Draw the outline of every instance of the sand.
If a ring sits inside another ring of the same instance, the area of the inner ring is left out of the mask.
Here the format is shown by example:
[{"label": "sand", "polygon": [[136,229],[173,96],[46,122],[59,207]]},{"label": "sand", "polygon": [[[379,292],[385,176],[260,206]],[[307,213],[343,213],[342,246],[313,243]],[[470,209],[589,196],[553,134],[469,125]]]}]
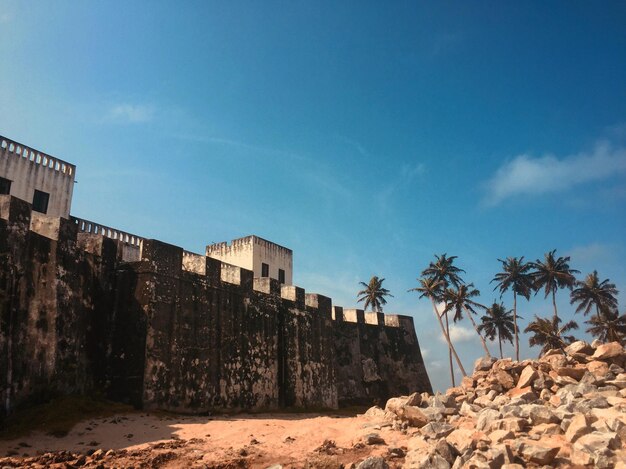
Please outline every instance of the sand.
[{"label": "sand", "polygon": [[[278,463],[285,467],[338,467],[340,463],[347,465],[373,455],[389,456],[390,449],[406,447],[409,437],[401,432],[392,430],[382,422],[364,415],[348,416],[332,414],[285,414],[237,415],[206,417],[137,413],[128,413],[100,419],[90,419],[76,425],[67,436],[59,438],[38,433],[11,441],[0,441],[0,457],[12,455],[27,464],[42,463],[31,457],[49,452],[68,451],[75,453],[88,454],[98,449],[115,451],[101,461],[106,468],[115,465],[121,467],[146,465],[164,467],[238,467],[265,468]],[[376,433],[385,440],[385,444],[366,445],[366,435]],[[87,458],[87,465],[97,462]]]}]

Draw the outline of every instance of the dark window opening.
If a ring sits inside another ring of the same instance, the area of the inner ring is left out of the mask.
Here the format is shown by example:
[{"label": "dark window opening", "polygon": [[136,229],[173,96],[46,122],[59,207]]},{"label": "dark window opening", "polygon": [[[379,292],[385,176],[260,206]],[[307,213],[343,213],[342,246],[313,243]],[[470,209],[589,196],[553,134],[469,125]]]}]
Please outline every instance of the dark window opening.
[{"label": "dark window opening", "polygon": [[0,177],[0,194],[10,194],[11,182],[11,180],[6,179],[2,177]]},{"label": "dark window opening", "polygon": [[284,284],[285,282],[285,272],[283,269],[279,269],[278,272],[278,279],[280,284]]},{"label": "dark window opening", "polygon": [[265,263],[262,263],[261,267],[261,277],[269,277],[269,265]]},{"label": "dark window opening", "polygon": [[48,209],[49,198],[49,194],[43,191],[35,190],[33,200],[33,210],[42,213],[46,214]]}]

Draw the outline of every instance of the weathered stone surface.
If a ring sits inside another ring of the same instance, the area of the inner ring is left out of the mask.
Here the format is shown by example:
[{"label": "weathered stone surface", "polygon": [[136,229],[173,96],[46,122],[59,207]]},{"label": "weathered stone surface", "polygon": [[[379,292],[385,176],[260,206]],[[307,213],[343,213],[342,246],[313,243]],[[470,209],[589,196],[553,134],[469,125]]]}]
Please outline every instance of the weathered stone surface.
[{"label": "weathered stone surface", "polygon": [[463,428],[458,428],[452,432],[446,437],[446,441],[453,446],[460,453],[464,453],[468,448],[472,447],[473,441],[473,435],[475,431]]},{"label": "weathered stone surface", "polygon": [[514,439],[515,435],[512,431],[508,430],[501,429],[499,430],[495,430],[489,433],[488,438],[494,443],[500,443],[506,440]]},{"label": "weathered stone surface", "polygon": [[584,376],[587,370],[586,368],[579,368],[568,366],[564,367],[560,367],[555,370],[559,376],[567,376],[572,378],[578,381]]},{"label": "weathered stone surface", "polygon": [[582,340],[574,342],[565,348],[565,353],[571,356],[578,354],[590,355],[594,353],[594,349],[592,348],[590,344]]},{"label": "weathered stone surface", "polygon": [[517,446],[517,452],[523,459],[534,464],[547,465],[551,464],[554,460],[559,451],[559,447],[545,447],[538,444],[531,444],[524,442]]},{"label": "weathered stone surface", "polygon": [[524,388],[529,387],[532,383],[538,376],[537,372],[532,366],[528,365],[523,370],[518,380],[516,387],[519,388]]},{"label": "weathered stone surface", "polygon": [[605,344],[599,345],[596,349],[592,357],[597,360],[605,360],[611,358],[622,356],[624,355],[624,349],[620,343],[616,342],[613,342]]},{"label": "weathered stone surface", "polygon": [[490,428],[493,422],[500,418],[500,411],[493,409],[484,409],[477,415],[476,425],[476,429],[480,431],[484,431]]},{"label": "weathered stone surface", "polygon": [[401,407],[396,414],[401,420],[406,421],[410,425],[414,427],[420,428],[427,424],[431,419],[426,413],[429,409],[421,409],[418,407],[404,405],[406,406]]},{"label": "weathered stone surface", "polygon": [[601,432],[593,431],[595,432],[588,433],[581,436],[575,441],[574,445],[576,448],[584,450],[594,454],[607,448],[612,449],[618,449],[620,445],[620,441],[616,434],[612,432]]},{"label": "weathered stone surface", "polygon": [[480,357],[475,361],[474,366],[474,371],[487,371],[491,369],[493,364],[496,362],[496,359],[492,357]]},{"label": "weathered stone surface", "polygon": [[384,458],[380,457],[370,457],[367,458],[356,466],[356,469],[388,469],[389,467]]},{"label": "weathered stone surface", "polygon": [[447,423],[441,422],[429,422],[421,428],[420,432],[424,437],[432,439],[439,439],[448,435],[456,428],[454,426]]},{"label": "weathered stone surface", "polygon": [[567,429],[565,433],[565,438],[570,442],[575,442],[578,438],[591,432],[592,430],[589,425],[589,421],[585,414],[578,414],[572,418]]}]

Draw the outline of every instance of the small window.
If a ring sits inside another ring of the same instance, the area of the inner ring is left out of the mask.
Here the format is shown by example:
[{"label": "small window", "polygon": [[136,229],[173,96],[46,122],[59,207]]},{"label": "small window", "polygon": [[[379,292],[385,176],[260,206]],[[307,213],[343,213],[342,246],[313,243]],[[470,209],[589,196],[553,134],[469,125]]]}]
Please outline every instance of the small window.
[{"label": "small window", "polygon": [[279,269],[278,272],[278,279],[280,284],[284,284],[285,282],[285,272],[283,269]]},{"label": "small window", "polygon": [[49,193],[43,192],[44,191],[35,190],[33,200],[33,210],[42,213],[46,214],[48,209],[49,197]]},{"label": "small window", "polygon": [[11,180],[6,179],[2,177],[0,177],[0,194],[10,194],[11,182]]},{"label": "small window", "polygon": [[269,265],[265,263],[262,263],[261,267],[261,277],[269,277]]}]

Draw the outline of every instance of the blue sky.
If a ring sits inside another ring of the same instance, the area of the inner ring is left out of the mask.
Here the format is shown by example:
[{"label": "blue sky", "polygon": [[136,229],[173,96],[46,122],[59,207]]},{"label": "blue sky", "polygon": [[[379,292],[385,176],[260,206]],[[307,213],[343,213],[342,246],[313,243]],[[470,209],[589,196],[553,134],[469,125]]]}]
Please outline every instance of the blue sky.
[{"label": "blue sky", "polygon": [[[205,245],[254,233],[294,249],[294,282],[307,290],[332,296],[335,305],[354,306],[358,282],[379,274],[394,295],[385,311],[413,315],[432,381],[439,390],[447,386],[446,354],[429,303],[408,292],[435,253],[455,254],[467,277],[483,291],[481,302],[490,303],[497,297],[488,282],[499,269],[497,258],[523,255],[532,260],[555,248],[584,274],[596,269],[620,288],[620,311],[626,303],[626,2],[555,2],[98,2],[84,1],[24,2],[0,0],[0,133],[78,165],[73,214],[202,253]],[[468,369],[481,352],[478,340],[466,332],[471,325],[465,320],[454,333]],[[550,314],[551,303],[539,297],[519,306],[523,317]],[[565,319],[573,315],[566,292],[559,292],[558,302]],[[523,356],[536,355],[523,337]]]}]

